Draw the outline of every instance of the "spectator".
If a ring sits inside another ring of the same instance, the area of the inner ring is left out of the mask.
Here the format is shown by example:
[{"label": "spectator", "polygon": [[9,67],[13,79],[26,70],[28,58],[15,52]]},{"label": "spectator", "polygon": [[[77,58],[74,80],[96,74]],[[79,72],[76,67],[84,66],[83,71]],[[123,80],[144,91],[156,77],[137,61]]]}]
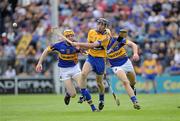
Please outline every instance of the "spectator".
[{"label": "spectator", "polygon": [[150,81],[153,85],[155,95],[157,92],[156,83],[157,83],[155,79],[155,78],[157,74],[156,61],[150,53],[149,55],[148,53],[147,58],[143,63],[142,68],[142,72],[143,76],[145,79],[145,88],[146,86],[145,91],[147,93],[149,93],[150,87]]},{"label": "spectator", "polygon": [[[141,55],[141,63],[143,63],[146,53],[154,53],[158,55],[158,62],[166,66],[163,66],[163,71],[170,67],[170,63],[173,58],[177,58],[177,53],[175,53],[175,48],[179,46],[178,41],[180,38],[180,24],[179,26],[180,16],[179,1],[165,0],[158,1],[156,0],[125,0],[121,1],[117,0],[95,0],[97,1],[89,0],[73,0],[69,1],[65,0],[61,0],[58,6],[59,24],[61,30],[70,27],[78,34],[77,39],[84,42],[87,41],[87,33],[90,28],[97,27],[95,22],[97,17],[103,17],[109,19],[112,23],[110,29],[115,36],[121,28],[125,28],[129,30],[129,35],[130,39],[135,41],[140,46],[142,54]],[[35,47],[34,51],[28,52],[32,56],[36,56],[33,61],[37,61],[38,53],[39,55],[42,51],[40,50],[45,48],[47,44],[49,44],[51,40],[49,28],[52,26],[51,21],[51,6],[48,0],[12,0],[14,1],[6,0],[0,0],[0,36],[0,45],[3,45],[0,50],[0,56],[3,56],[3,58],[7,58],[13,55],[16,59],[16,70],[18,76],[21,73],[27,73],[28,69],[27,68],[31,63],[27,63],[26,56],[22,51],[21,54],[15,54],[14,48],[16,48],[22,36],[25,32],[31,33],[32,37],[31,44]],[[2,71],[4,74],[7,69],[8,61],[3,62],[3,67]],[[18,26],[17,28],[12,28],[12,22],[16,22]],[[48,57],[48,61],[52,61],[52,57]],[[50,67],[49,72],[53,72],[51,71],[51,66],[47,65],[48,66],[44,68]],[[11,50],[14,54],[9,54]],[[141,74],[140,68],[138,73]],[[12,49],[6,49],[10,47]],[[177,59],[173,60],[177,62]],[[137,68],[140,64],[138,63]],[[37,44],[42,43],[39,45]]]},{"label": "spectator", "polygon": [[17,76],[16,75],[16,71],[13,67],[12,69],[12,66],[9,66],[5,73],[5,77],[10,78]]}]

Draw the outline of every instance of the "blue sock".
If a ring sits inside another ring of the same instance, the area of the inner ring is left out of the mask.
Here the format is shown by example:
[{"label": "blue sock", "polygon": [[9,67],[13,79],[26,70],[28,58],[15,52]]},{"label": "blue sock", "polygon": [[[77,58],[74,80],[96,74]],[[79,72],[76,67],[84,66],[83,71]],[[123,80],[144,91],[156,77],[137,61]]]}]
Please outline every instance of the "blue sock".
[{"label": "blue sock", "polygon": [[93,112],[94,111],[96,110],[96,106],[95,108],[94,104],[91,104],[90,106]]},{"label": "blue sock", "polygon": [[137,100],[136,96],[132,96],[131,99],[131,101],[134,102],[132,103],[137,102]]},{"label": "blue sock", "polygon": [[99,100],[100,102],[104,102],[104,94],[100,93],[102,94],[99,94]]},{"label": "blue sock", "polygon": [[81,89],[81,93],[85,99],[89,104],[93,112],[94,111],[96,110],[96,107],[94,105],[93,103],[92,105],[92,102],[90,94],[87,89]]},{"label": "blue sock", "polygon": [[90,94],[87,89],[81,89],[81,93],[84,98],[85,96],[86,101],[92,100],[91,99],[91,98]]}]

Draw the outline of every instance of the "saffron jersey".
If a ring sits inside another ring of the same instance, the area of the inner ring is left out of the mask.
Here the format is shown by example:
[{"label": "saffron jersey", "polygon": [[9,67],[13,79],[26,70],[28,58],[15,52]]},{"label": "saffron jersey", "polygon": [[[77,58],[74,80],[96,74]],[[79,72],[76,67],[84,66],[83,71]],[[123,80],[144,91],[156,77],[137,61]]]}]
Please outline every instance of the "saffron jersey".
[{"label": "saffron jersey", "polygon": [[153,60],[145,60],[143,64],[145,73],[148,74],[152,74],[156,73],[156,60],[152,59]]},{"label": "saffron jersey", "polygon": [[105,29],[107,30],[103,33],[98,32],[94,29],[91,29],[88,34],[88,43],[93,43],[99,41],[97,42],[101,42],[102,40],[103,42],[100,44],[100,46],[92,48],[88,50],[88,54],[94,57],[101,57],[105,58],[106,56],[106,49],[109,42],[109,40],[106,41],[103,41],[107,36],[108,33],[109,35],[110,31],[109,29]]}]

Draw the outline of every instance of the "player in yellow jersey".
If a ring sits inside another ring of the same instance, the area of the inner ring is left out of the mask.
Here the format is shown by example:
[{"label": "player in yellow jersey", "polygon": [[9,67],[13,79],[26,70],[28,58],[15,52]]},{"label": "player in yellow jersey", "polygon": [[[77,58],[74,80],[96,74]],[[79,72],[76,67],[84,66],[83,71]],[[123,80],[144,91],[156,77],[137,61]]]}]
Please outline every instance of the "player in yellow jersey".
[{"label": "player in yellow jersey", "polygon": [[[105,68],[105,63],[106,51],[104,46],[100,45],[93,48],[88,49],[88,57],[86,60],[86,61],[83,66],[81,76],[82,76],[80,86],[82,91],[86,90],[86,81],[88,74],[92,71],[94,71],[96,74],[96,79],[99,91],[99,110],[102,110],[104,106],[104,96],[105,88],[103,82],[103,76]],[[107,36],[108,35],[110,30],[107,29],[109,22],[109,21],[103,18],[99,18],[97,21],[97,29],[91,29],[88,33],[88,43],[100,42],[104,40]],[[79,103],[83,102],[82,101],[82,97],[80,97]],[[108,41],[105,43],[108,44]],[[84,94],[83,96],[85,97]]]},{"label": "player in yellow jersey", "polygon": [[146,93],[149,93],[149,89],[150,85],[149,87],[149,82],[152,82],[154,90],[154,93],[157,93],[156,84],[155,78],[157,74],[157,69],[156,67],[157,63],[156,65],[156,60],[152,58],[152,54],[147,54],[147,59],[143,62],[142,71],[143,75],[145,78],[145,83]]},{"label": "player in yellow jersey", "polygon": [[[110,41],[107,40],[109,40],[108,37],[103,41],[99,41],[92,43],[74,43],[74,45],[82,47],[92,48],[95,47],[102,46],[107,49],[107,57],[113,71],[122,82],[133,104],[135,109],[140,109],[140,105],[138,103],[137,99],[135,95],[135,90],[133,91],[136,81],[136,74],[135,74],[133,66],[131,62],[128,58],[126,51],[124,48],[124,45],[128,45],[128,46],[132,47],[133,51],[133,60],[139,60],[138,49],[137,45],[131,41],[126,39],[127,33],[127,31],[123,30],[121,30],[119,35],[117,39],[117,37],[111,37]],[[107,43],[109,44],[106,44]]]}]

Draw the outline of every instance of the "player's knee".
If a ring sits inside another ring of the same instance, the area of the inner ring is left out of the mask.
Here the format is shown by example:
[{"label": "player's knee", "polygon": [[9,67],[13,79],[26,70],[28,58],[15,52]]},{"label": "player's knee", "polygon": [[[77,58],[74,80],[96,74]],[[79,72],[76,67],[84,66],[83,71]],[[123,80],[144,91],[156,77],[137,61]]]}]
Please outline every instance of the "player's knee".
[{"label": "player's knee", "polygon": [[81,71],[81,75],[82,79],[86,79],[87,75],[86,73],[82,72]]},{"label": "player's knee", "polygon": [[99,83],[97,84],[99,88],[105,87],[104,86],[104,85]]}]

